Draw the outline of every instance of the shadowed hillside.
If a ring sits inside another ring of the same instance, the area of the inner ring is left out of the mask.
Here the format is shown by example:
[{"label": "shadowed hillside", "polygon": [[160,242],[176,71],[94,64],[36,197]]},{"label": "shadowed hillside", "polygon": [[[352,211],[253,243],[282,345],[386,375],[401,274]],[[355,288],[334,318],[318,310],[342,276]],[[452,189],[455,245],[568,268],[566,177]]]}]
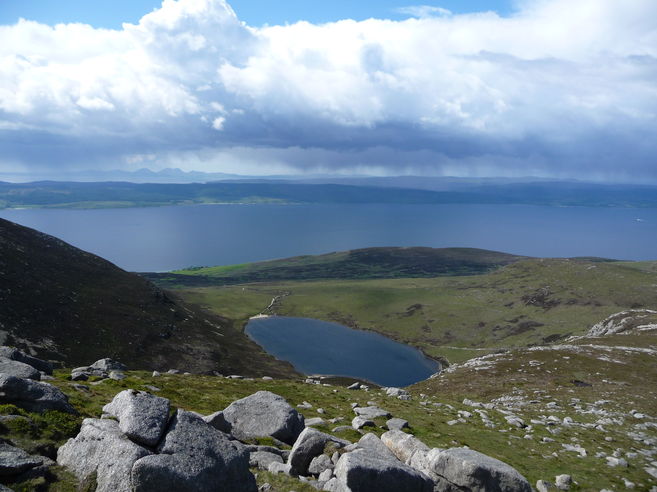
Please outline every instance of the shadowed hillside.
[{"label": "shadowed hillside", "polygon": [[422,278],[448,275],[453,276],[482,274],[524,258],[504,253],[472,248],[387,247],[376,247],[312,256],[303,256],[238,265],[209,267],[198,267],[167,273],[150,273],[145,275],[163,285],[209,286],[261,282],[300,280],[333,279]]},{"label": "shadowed hillside", "polygon": [[[105,260],[71,246],[55,238],[4,220],[0,221],[0,342],[26,349],[43,357],[62,361],[69,366],[86,365],[102,357],[111,357],[128,363],[132,368],[155,369],[176,368],[192,372],[206,372],[210,371],[289,375],[294,373],[288,365],[274,360],[222,318],[203,313],[173,298],[142,277],[122,270]],[[246,368],[244,360],[251,360]]]}]

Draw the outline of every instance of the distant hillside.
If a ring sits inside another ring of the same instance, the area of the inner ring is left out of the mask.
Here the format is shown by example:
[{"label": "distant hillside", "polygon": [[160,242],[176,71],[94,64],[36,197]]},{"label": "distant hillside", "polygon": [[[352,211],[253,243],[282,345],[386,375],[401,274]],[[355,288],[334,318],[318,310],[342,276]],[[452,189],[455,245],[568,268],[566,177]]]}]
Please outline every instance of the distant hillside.
[{"label": "distant hillside", "polygon": [[162,285],[183,285],[204,286],[277,281],[329,279],[372,279],[471,275],[484,273],[519,260],[524,257],[491,251],[471,248],[385,247],[377,247],[325,254],[316,256],[304,256],[238,265],[194,268],[161,274],[145,274]]},{"label": "distant hillside", "polygon": [[32,207],[43,208],[99,208],[219,203],[253,204],[260,203],[297,204],[324,203],[446,204],[525,204],[529,205],[611,207],[657,207],[657,187],[636,185],[606,185],[590,183],[544,181],[524,183],[497,181],[441,181],[441,190],[411,188],[418,185],[416,180],[400,179],[392,187],[390,180],[357,180],[358,185],[321,183],[312,184],[281,180],[269,180],[175,184],[111,182],[60,182],[48,181],[28,183],[0,183],[0,208]]},{"label": "distant hillside", "polygon": [[86,365],[102,357],[110,357],[123,361],[133,368],[160,369],[175,368],[192,372],[206,372],[210,371],[289,375],[294,373],[289,366],[276,361],[223,319],[206,314],[173,298],[142,277],[122,270],[105,260],[71,246],[55,238],[4,220],[0,219],[0,344],[14,345],[46,358],[61,361],[70,366]]}]

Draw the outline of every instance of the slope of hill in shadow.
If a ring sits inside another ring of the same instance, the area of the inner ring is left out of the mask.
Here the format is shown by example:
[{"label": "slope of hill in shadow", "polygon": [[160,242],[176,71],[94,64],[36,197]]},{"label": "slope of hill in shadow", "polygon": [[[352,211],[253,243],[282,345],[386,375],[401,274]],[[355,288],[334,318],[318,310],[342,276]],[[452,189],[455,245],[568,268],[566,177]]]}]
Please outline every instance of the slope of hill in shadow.
[{"label": "slope of hill in shadow", "polygon": [[256,345],[222,318],[205,313],[174,298],[140,276],[123,271],[109,262],[37,231],[0,219],[0,344],[13,345],[43,357],[59,361],[69,366],[86,365],[100,358],[111,357],[125,362],[135,369],[178,369],[193,372],[218,371],[228,373],[293,375],[292,367],[267,355]]}]

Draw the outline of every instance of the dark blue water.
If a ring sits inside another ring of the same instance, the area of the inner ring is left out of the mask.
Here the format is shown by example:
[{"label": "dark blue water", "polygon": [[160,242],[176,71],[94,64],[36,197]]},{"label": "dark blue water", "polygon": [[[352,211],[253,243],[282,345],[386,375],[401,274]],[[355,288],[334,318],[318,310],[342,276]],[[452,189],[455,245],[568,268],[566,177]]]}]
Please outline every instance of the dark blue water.
[{"label": "dark blue water", "polygon": [[246,327],[246,333],[269,353],[280,359],[291,362],[297,370],[305,374],[322,374],[354,377],[368,380],[383,386],[406,386],[425,379],[439,370],[439,364],[427,358],[417,349],[394,341],[376,333],[356,330],[337,324],[313,319],[285,317],[269,317],[250,320]]},{"label": "dark blue water", "polygon": [[137,271],[163,271],[191,266],[222,265],[375,246],[475,247],[531,256],[552,257],[591,256],[638,260],[657,259],[657,209],[571,208],[512,205],[218,205],[94,210],[0,210],[0,216],[56,236],[81,248],[99,255],[128,270]]}]

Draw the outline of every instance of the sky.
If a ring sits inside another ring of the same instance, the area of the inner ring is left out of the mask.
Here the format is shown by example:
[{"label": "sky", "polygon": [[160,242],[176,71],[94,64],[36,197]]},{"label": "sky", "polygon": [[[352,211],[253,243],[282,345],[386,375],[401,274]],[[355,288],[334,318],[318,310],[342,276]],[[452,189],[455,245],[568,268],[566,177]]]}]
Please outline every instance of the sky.
[{"label": "sky", "polygon": [[653,0],[523,0],[503,1],[455,0],[424,4],[392,0],[346,1],[166,0],[162,3],[144,0],[0,0],[0,172],[53,173],[94,169],[166,168],[247,174],[312,173],[455,176],[532,176],[617,182],[657,182],[657,3]]}]

